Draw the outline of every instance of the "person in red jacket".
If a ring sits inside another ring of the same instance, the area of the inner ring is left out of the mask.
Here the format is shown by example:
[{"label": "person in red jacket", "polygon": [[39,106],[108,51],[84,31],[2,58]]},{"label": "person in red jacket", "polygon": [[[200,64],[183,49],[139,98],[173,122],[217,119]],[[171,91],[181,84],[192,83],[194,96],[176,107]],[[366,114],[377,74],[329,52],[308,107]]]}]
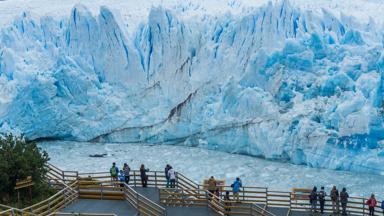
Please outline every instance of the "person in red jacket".
[{"label": "person in red jacket", "polygon": [[366,203],[369,207],[369,214],[370,216],[374,216],[374,215],[375,209],[374,211],[376,204],[377,206],[377,202],[374,195],[373,193]]}]

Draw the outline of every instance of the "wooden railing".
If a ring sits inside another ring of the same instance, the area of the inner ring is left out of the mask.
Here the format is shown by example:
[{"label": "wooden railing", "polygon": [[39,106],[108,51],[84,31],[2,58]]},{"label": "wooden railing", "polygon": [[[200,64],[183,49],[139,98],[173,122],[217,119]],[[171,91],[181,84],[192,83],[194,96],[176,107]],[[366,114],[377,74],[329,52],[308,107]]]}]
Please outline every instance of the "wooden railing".
[{"label": "wooden railing", "polygon": [[22,210],[26,212],[30,212],[35,214],[44,216],[56,212],[74,201],[78,197],[78,193],[77,188],[78,184],[77,180],[66,187],[56,193],[56,194],[45,200],[28,207],[23,209]]},{"label": "wooden railing", "polygon": [[[176,173],[177,179],[175,189],[164,188],[166,185],[166,179],[163,171],[147,171],[148,186],[160,188],[160,196],[162,204],[181,206],[208,206],[213,210],[219,214],[237,215],[274,215],[265,210],[269,207],[279,207],[289,209],[287,216],[293,211],[309,211],[310,207],[308,196],[285,191],[272,191],[265,187],[242,187],[240,194],[241,205],[237,204],[232,201],[223,201],[223,195],[227,191],[232,191],[231,186],[222,186],[220,192],[220,198],[213,195],[211,199],[209,192],[205,190],[205,185],[200,185],[180,173]],[[132,187],[137,187],[141,185],[140,171],[135,170],[131,172],[129,185],[124,183],[122,188],[118,186],[123,183],[112,181],[109,172],[89,173],[79,173],[76,171],[63,171],[53,165],[49,165],[48,170],[47,179],[50,184],[57,185],[64,188],[53,196],[46,200],[24,209],[17,209],[0,205],[0,215],[47,215],[63,207],[78,197],[78,189],[84,189],[99,188],[100,190],[113,191],[121,191],[122,198],[126,200],[143,215],[166,215],[165,209],[136,192]],[[366,215],[369,211],[366,203],[367,199],[356,197],[349,197],[347,212],[351,215]],[[325,212],[332,212],[332,207],[330,197],[326,197]],[[382,214],[378,205],[376,209],[376,214]],[[81,184],[88,180],[91,179],[90,184]],[[339,205],[339,210],[341,213],[341,205]],[[265,206],[263,209],[261,205]]]},{"label": "wooden railing", "polygon": [[150,216],[166,216],[167,214],[165,208],[155,203],[144,196],[138,193],[130,186],[125,183],[124,184],[124,193],[125,199],[141,214],[139,215]]},{"label": "wooden railing", "polygon": [[[112,180],[110,175],[108,172],[88,173],[79,173],[79,183],[80,195],[89,191],[95,191],[93,198],[108,199],[119,199],[119,194],[121,193],[123,199],[124,199],[142,215],[147,216],[166,216],[166,209],[159,205],[140,194],[133,189],[132,186],[140,186],[140,176],[138,171],[133,171],[131,177],[132,180],[128,186],[128,184]],[[159,172],[148,172],[149,179],[148,182],[148,186],[160,187],[165,186],[166,181],[164,177],[162,179]]]},{"label": "wooden railing", "polygon": [[3,216],[38,216],[35,214],[24,211],[20,209],[14,208],[6,205],[0,204],[0,215]]},{"label": "wooden railing", "polygon": [[57,212],[59,213],[54,213],[48,216],[117,216],[116,214],[110,213],[67,213]]}]

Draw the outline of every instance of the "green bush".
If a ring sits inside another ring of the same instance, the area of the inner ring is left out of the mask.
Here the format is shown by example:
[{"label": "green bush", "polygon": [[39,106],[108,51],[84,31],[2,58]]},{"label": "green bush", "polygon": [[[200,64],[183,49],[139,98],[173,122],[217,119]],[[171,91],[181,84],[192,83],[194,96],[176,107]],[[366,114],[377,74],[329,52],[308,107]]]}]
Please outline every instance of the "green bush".
[{"label": "green bush", "polygon": [[[32,179],[35,184],[32,188],[34,198],[35,197],[39,197],[43,194],[52,194],[51,190],[44,181],[44,177],[48,170],[46,167],[49,158],[47,153],[39,148],[35,142],[28,142],[22,137],[15,137],[12,135],[8,135],[4,137],[0,137],[0,197],[2,198],[1,203],[11,204],[17,202],[17,193],[14,189],[16,183],[16,179],[25,179],[29,176],[32,176]],[[29,197],[28,193],[29,193],[28,189],[20,189],[22,203],[30,203]]]}]

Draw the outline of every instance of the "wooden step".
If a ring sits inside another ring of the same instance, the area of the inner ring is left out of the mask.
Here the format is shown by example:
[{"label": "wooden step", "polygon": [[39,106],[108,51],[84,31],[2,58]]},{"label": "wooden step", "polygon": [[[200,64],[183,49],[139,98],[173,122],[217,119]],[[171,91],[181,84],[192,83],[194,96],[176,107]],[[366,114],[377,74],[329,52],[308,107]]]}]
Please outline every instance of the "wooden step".
[{"label": "wooden step", "polygon": [[79,198],[82,199],[97,199],[101,200],[99,199],[108,200],[124,200],[124,196],[120,195],[122,196],[114,196],[102,195],[104,196],[96,195],[79,195]]}]

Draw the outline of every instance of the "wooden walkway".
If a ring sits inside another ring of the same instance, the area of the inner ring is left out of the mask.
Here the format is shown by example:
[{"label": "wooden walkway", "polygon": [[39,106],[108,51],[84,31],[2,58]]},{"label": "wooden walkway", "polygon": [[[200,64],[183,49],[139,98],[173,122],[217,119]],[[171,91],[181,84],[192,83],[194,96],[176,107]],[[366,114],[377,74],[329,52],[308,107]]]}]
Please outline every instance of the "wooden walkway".
[{"label": "wooden walkway", "polygon": [[78,199],[78,200],[68,206],[62,210],[61,211],[61,212],[68,213],[86,213],[109,214],[114,214],[124,216],[133,216],[137,214],[137,211],[125,201],[117,200],[106,200],[84,199]]},{"label": "wooden walkway", "polygon": [[[162,205],[167,211],[167,215],[170,216],[194,216],[198,215],[205,216],[217,216],[217,214],[211,210],[208,206],[202,207],[184,207],[176,206]],[[160,200],[160,196],[159,189],[157,188],[152,187],[146,188],[138,187],[134,187],[135,190],[139,193],[145,196],[154,202],[161,205]]]}]

